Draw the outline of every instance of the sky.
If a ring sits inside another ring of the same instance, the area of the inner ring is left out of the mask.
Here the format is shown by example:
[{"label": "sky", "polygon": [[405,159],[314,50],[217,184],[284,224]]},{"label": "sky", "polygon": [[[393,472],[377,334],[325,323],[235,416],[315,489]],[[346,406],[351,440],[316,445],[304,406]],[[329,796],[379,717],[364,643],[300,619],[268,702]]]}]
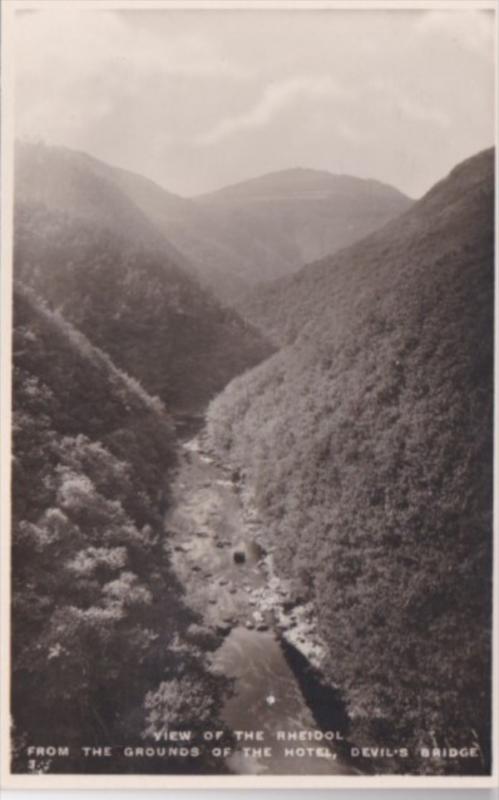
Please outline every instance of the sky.
[{"label": "sky", "polygon": [[189,197],[269,172],[300,166],[382,180],[417,198],[461,160],[494,143],[494,13],[481,11],[337,10],[106,10],[93,8],[72,11],[62,2],[60,8],[16,14],[16,137],[70,147],[147,176],[174,193]]}]

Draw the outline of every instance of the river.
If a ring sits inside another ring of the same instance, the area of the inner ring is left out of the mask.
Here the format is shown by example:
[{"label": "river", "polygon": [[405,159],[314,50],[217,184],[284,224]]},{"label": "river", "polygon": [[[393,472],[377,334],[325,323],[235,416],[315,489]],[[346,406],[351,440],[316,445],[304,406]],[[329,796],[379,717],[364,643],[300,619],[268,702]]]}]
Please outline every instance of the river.
[{"label": "river", "polygon": [[[210,669],[232,680],[233,690],[222,709],[221,718],[239,738],[238,750],[226,761],[229,768],[235,774],[353,774],[357,773],[345,755],[345,714],[333,691],[317,691],[316,670],[310,669],[307,660],[307,627],[303,622],[299,631],[299,609],[295,610],[292,635],[283,647],[281,601],[286,593],[286,585],[269,572],[272,556],[261,550],[261,524],[256,514],[244,508],[237,483],[226,469],[201,449],[199,436],[182,444],[179,470],[174,482],[171,508],[165,521],[172,564],[185,590],[187,603],[202,616],[204,624],[224,637],[221,646],[211,655]],[[317,708],[311,709],[307,692],[315,697]],[[309,653],[316,654],[318,644],[312,643]],[[317,724],[326,717],[330,725]],[[307,691],[316,681],[313,693]],[[281,629],[275,625],[281,617]]]}]

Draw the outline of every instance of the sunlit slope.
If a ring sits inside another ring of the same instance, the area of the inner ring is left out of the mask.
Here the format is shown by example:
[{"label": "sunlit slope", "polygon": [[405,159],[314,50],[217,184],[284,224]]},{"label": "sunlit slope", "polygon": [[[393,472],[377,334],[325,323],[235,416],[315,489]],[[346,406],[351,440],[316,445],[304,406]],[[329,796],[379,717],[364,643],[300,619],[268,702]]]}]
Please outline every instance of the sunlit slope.
[{"label": "sunlit slope", "polygon": [[154,245],[225,301],[244,297],[248,287],[295,271],[305,263],[352,243],[402,212],[412,203],[407,197],[392,187],[379,182],[306,169],[292,169],[270,174],[194,198],[180,197],[139,174],[107,164],[87,154],[60,147],[19,143],[16,149],[16,192],[18,200],[46,204],[50,209],[66,212],[105,226],[121,236],[125,232],[139,244]]},{"label": "sunlit slope", "polygon": [[201,286],[184,260],[144,215],[117,186],[88,166],[85,157],[57,148],[40,148],[21,150],[16,171],[15,276],[34,288],[53,308],[57,308],[95,344],[108,352],[117,364],[143,383],[147,390],[160,396],[172,411],[197,411],[232,378],[262,360],[271,350],[261,335],[234,312],[222,306],[211,293]]}]

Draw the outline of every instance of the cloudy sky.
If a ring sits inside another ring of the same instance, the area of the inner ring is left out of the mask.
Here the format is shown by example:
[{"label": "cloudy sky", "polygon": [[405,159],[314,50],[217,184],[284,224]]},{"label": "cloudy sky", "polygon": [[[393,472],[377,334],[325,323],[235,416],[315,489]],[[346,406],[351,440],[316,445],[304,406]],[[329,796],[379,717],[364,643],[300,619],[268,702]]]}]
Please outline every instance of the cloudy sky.
[{"label": "cloudy sky", "polygon": [[190,196],[267,172],[300,165],[383,180],[417,198],[462,159],[493,143],[494,111],[494,20],[491,12],[441,11],[191,10],[92,11],[69,11],[63,3],[59,9],[16,15],[16,121],[18,138],[66,145],[151,177],[173,192]]}]

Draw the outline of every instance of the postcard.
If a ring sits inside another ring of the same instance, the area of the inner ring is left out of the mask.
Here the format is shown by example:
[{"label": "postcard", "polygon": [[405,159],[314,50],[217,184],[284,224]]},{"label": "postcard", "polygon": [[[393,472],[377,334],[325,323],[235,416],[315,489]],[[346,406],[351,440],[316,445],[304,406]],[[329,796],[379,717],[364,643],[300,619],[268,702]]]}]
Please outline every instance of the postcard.
[{"label": "postcard", "polygon": [[5,788],[338,787],[489,787],[497,785],[497,607],[497,547],[493,547],[496,63],[494,2],[379,2],[107,1],[9,0],[2,5],[2,561],[3,652],[10,654],[3,676],[2,771]]}]

